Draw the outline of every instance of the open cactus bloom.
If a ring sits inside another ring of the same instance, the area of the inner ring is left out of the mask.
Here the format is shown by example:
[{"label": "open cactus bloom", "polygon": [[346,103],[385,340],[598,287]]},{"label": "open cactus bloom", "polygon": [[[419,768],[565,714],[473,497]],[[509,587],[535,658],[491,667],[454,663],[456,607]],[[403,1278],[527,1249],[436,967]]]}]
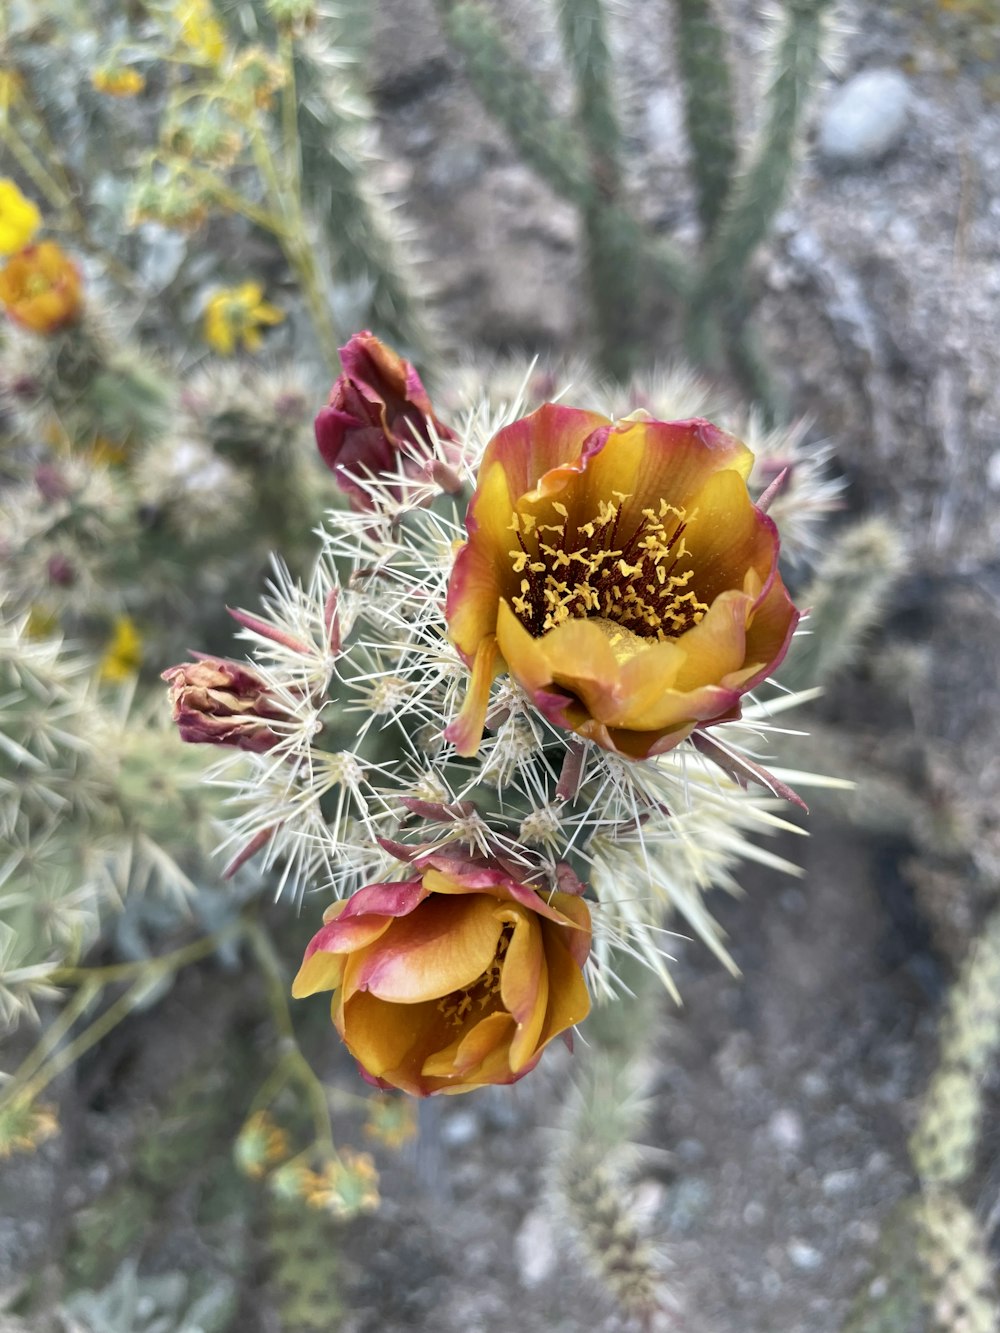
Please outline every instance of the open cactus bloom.
[{"label": "open cactus bloom", "polygon": [[481,742],[492,680],[506,670],[549,721],[626,758],[644,759],[671,749],[698,727],[739,717],[741,698],[781,662],[799,617],[778,574],[779,537],[774,523],[752,502],[746,483],[754,457],[740,441],[702,420],[660,423],[641,411],[614,423],[599,414],[548,404],[497,433],[486,449],[467,517],[468,540],[457,556],[449,584],[446,611],[450,636],[472,672],[464,707],[445,733],[462,755],[475,755]]},{"label": "open cactus bloom", "polygon": [[333,989],[332,1020],[369,1081],[418,1095],[463,1092],[482,1085],[514,1083],[535,1067],[547,1043],[586,1017],[591,1004],[581,971],[590,950],[590,914],[581,897],[563,892],[540,893],[502,864],[438,854],[415,859],[413,879],[370,885],[327,909],[324,926],[311,941],[292,990],[295,997]]}]

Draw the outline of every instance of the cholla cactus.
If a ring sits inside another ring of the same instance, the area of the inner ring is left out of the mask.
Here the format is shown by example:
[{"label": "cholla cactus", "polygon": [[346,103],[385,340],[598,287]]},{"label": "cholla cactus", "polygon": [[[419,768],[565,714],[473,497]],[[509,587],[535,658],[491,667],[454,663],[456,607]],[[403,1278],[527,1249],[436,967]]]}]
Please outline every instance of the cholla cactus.
[{"label": "cholla cactus", "polygon": [[74,964],[94,941],[108,913],[121,905],[127,893],[146,893],[183,905],[194,886],[191,876],[207,870],[213,793],[200,782],[204,767],[198,755],[133,707],[127,688],[115,702],[97,688],[92,661],[68,648],[58,636],[33,637],[29,615],[13,616],[0,604],[0,790],[3,794],[1,835],[8,847],[0,893],[0,1028],[11,1029],[23,1017],[35,1018],[37,1001],[55,996],[51,980],[61,967]]},{"label": "cholla cactus", "polygon": [[[237,777],[218,771],[235,807],[226,844],[236,866],[258,852],[299,892],[307,885],[336,898],[299,974],[297,994],[336,987],[344,965],[401,977],[395,994],[412,998],[407,981],[442,892],[452,894],[454,915],[472,921],[494,906],[506,922],[495,960],[483,972],[470,936],[469,977],[459,985],[444,962],[424,984],[455,1006],[456,1035],[463,1034],[467,1002],[486,1009],[498,1033],[524,957],[509,942],[527,912],[539,912],[537,947],[568,1000],[554,1011],[526,981],[529,1018],[520,1015],[507,1062],[459,1069],[436,1055],[421,1071],[383,1049],[369,1049],[349,1006],[334,1009],[338,1026],[374,1081],[424,1093],[516,1078],[536,1062],[547,1039],[583,1016],[590,1004],[573,975],[585,960],[590,990],[602,999],[616,994],[616,955],[635,953],[672,987],[663,945],[662,921],[672,910],[722,958],[728,957],[702,897],[713,885],[732,885],[734,864],[747,856],[788,872],[795,867],[754,843],[750,834],[794,827],[775,811],[775,796],[798,799],[755,759],[776,714],[789,704],[764,685],[798,619],[776,573],[774,528],[747,496],[748,450],[707,423],[664,425],[643,412],[615,423],[594,413],[550,406],[522,419],[523,402],[472,408],[456,430],[435,417],[415,371],[366,334],[342,350],[348,367],[316,424],[321,452],[350,497],[352,508],[329,513],[312,577],[300,584],[278,563],[264,611],[234,613],[254,651],[252,667],[212,660],[168,672],[181,734],[246,750]],[[582,633],[588,644],[555,664],[537,654]],[[728,629],[758,605],[758,629],[741,628],[716,658]],[[573,559],[586,571],[573,592],[555,574]],[[601,648],[602,625],[631,648],[617,656]],[[610,473],[586,470],[605,448],[619,460]],[[673,652],[705,650],[681,676]],[[714,526],[700,529],[687,487],[703,488],[696,507]],[[696,565],[710,558],[723,570],[706,584]],[[713,513],[723,492],[735,507],[726,522]],[[634,514],[619,487],[643,490]],[[754,542],[754,574],[727,564],[747,558]],[[377,925],[358,933],[349,924],[359,914]],[[600,612],[589,617],[574,611],[574,598]],[[381,953],[381,937],[400,946]]]}]

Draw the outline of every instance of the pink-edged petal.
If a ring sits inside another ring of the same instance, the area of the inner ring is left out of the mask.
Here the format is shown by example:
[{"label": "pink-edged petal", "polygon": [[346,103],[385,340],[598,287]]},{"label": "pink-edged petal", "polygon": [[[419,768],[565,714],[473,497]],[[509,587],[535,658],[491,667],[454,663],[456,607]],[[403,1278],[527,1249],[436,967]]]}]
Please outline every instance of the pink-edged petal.
[{"label": "pink-edged petal", "polygon": [[357,990],[368,990],[382,999],[406,1005],[442,998],[453,991],[468,988],[493,961],[501,930],[492,901],[480,895],[458,898],[430,896],[417,913],[395,920],[377,945],[360,956],[353,954],[344,977],[344,993],[348,999]]},{"label": "pink-edged petal", "polygon": [[[485,451],[480,472],[481,477],[492,464],[499,463],[503,468],[511,496],[517,498],[534,490],[546,475],[561,467],[571,468],[578,463],[588,441],[594,432],[608,429],[612,425],[608,418],[595,413],[554,404],[545,404],[533,413],[512,423],[497,433]],[[550,489],[556,480],[550,477]]]},{"label": "pink-edged petal", "polygon": [[454,744],[458,755],[469,758],[476,754],[482,739],[489,703],[490,693],[498,662],[498,647],[496,637],[491,634],[481,640],[476,652],[465,699],[458,715],[445,729],[444,738]]},{"label": "pink-edged petal", "polygon": [[427,866],[424,875],[424,884],[429,891],[442,896],[473,893],[491,897],[500,901],[511,901],[558,924],[567,924],[575,920],[574,915],[561,912],[551,901],[561,899],[563,895],[557,894],[545,896],[530,885],[518,882],[505,872],[491,867],[470,867],[461,863],[457,869],[449,867],[450,858],[441,852],[420,858],[420,864]]},{"label": "pink-edged petal", "polygon": [[571,956],[581,969],[585,964],[590,953],[592,924],[589,908],[584,899],[562,892],[558,892],[552,895],[552,904],[571,925],[561,937]]},{"label": "pink-edged petal", "polygon": [[369,885],[358,890],[344,903],[337,913],[337,920],[371,914],[392,917],[406,916],[414,910],[428,894],[419,877],[408,880],[386,882]]},{"label": "pink-edged petal", "polygon": [[744,689],[751,689],[779,666],[785,656],[801,615],[793,604],[780,577],[776,575],[752,613],[747,634],[747,661],[761,662],[763,666],[744,684]]},{"label": "pink-edged petal", "polygon": [[643,507],[657,507],[661,499],[678,508],[687,507],[711,476],[723,470],[733,470],[744,482],[752,467],[753,456],[743,443],[701,418],[667,423],[647,419],[641,414],[618,421],[601,450],[588,462],[585,483],[578,492],[581,504],[595,514],[601,501],[610,499],[615,492],[627,496],[626,513],[638,518]]}]

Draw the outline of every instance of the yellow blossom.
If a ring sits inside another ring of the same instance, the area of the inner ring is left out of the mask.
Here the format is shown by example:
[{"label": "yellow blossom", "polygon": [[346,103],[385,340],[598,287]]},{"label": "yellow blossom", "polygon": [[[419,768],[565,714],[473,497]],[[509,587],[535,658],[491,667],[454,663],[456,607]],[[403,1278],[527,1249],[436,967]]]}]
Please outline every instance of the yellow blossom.
[{"label": "yellow blossom", "polygon": [[257,351],[262,343],[261,326],[274,325],[284,321],[284,312],[263,301],[263,287],[257,282],[248,282],[236,287],[218,291],[207,303],[204,319],[204,337],[209,346],[222,355],[232,355],[240,343],[249,351]]},{"label": "yellow blossom", "polygon": [[135,623],[127,616],[117,617],[113,635],[101,660],[99,672],[101,679],[114,682],[127,681],[137,673],[142,662],[143,654],[142,637]]},{"label": "yellow blossom", "polygon": [[29,244],[41,225],[42,220],[40,212],[34,202],[24,196],[14,181],[8,178],[0,178],[0,254],[7,256],[19,252]]},{"label": "yellow blossom", "polygon": [[225,54],[226,47],[224,30],[214,15],[209,0],[182,0],[175,8],[175,16],[179,23],[181,40],[191,51],[209,65],[219,66]]},{"label": "yellow blossom", "polygon": [[143,91],[146,85],[145,75],[132,68],[120,66],[112,66],[93,71],[91,78],[92,85],[98,91],[114,97],[127,98],[135,96]]}]

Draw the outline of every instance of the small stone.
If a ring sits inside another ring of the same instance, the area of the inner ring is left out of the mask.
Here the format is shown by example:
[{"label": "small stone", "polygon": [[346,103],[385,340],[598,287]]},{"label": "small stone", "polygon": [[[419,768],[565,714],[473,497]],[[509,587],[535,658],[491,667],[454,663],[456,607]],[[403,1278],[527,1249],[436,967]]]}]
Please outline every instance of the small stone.
[{"label": "small stone", "polygon": [[515,1259],[521,1284],[527,1288],[534,1288],[544,1281],[554,1269],[558,1257],[551,1221],[543,1210],[535,1209],[527,1214],[514,1239]]},{"label": "small stone", "polygon": [[448,1116],[444,1121],[441,1128],[441,1140],[450,1147],[465,1147],[479,1137],[480,1129],[478,1118],[472,1111],[457,1111]]},{"label": "small stone", "polygon": [[830,1172],[823,1177],[822,1188],[824,1195],[828,1197],[837,1197],[851,1192],[859,1183],[861,1174],[859,1170],[854,1167]]},{"label": "small stone", "polygon": [[760,1225],[765,1219],[767,1214],[766,1209],[763,1204],[756,1200],[752,1200],[745,1207],[743,1211],[743,1221],[746,1226],[753,1227]]},{"label": "small stone", "polygon": [[906,78],[895,69],[877,68],[863,71],[850,79],[831,96],[821,116],[818,138],[820,153],[831,163],[845,167],[864,167],[878,162],[899,145],[906,130],[910,112],[910,92]]},{"label": "small stone", "polygon": [[767,1132],[775,1146],[786,1151],[795,1152],[801,1148],[804,1141],[804,1130],[801,1118],[797,1112],[789,1108],[781,1108],[774,1112],[768,1123]]},{"label": "small stone", "polygon": [[790,1260],[795,1267],[803,1271],[814,1271],[823,1265],[823,1256],[817,1249],[800,1240],[794,1240],[789,1243],[787,1250]]}]

